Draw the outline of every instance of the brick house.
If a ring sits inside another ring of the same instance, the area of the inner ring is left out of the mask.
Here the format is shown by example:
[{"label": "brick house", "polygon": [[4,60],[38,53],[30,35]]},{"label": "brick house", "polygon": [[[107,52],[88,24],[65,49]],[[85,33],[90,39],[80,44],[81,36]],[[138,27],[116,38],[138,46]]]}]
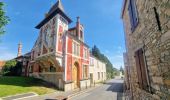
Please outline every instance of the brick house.
[{"label": "brick house", "polygon": [[73,21],[65,14],[64,8],[60,0],[58,0],[58,1],[49,11],[45,16],[45,18],[35,27],[40,30],[38,38],[32,49],[31,54],[31,60],[29,64],[29,76],[33,76],[44,80],[50,82],[54,84],[59,88],[64,90],[67,91],[79,88],[83,88],[87,86],[90,86],[89,73],[89,57],[90,57],[88,44],[87,46],[84,41],[84,28],[82,24],[80,23],[80,19],[81,18],[77,17],[77,22],[74,28],[69,28],[69,24]]},{"label": "brick house", "polygon": [[129,96],[129,100],[170,100],[170,1],[168,0],[124,0],[122,12],[121,16],[123,21],[126,43],[126,52],[127,52],[126,56],[124,56],[125,61],[127,61],[125,68],[126,70],[126,83],[126,91]]}]

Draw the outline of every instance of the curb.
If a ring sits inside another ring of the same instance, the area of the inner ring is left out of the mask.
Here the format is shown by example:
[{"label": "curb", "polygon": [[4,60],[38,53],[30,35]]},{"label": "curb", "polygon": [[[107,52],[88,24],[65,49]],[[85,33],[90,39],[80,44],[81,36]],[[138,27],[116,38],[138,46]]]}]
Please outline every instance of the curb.
[{"label": "curb", "polygon": [[[3,100],[14,97],[14,98],[13,100],[17,100],[31,97],[37,96],[39,95],[34,92],[29,92],[27,93],[23,93],[14,95],[10,95],[5,97],[0,98],[0,100]],[[24,96],[22,97],[22,95],[29,94],[29,93],[32,94],[30,93],[34,94],[29,96]],[[21,97],[15,98],[16,97],[17,96],[21,96]]]}]

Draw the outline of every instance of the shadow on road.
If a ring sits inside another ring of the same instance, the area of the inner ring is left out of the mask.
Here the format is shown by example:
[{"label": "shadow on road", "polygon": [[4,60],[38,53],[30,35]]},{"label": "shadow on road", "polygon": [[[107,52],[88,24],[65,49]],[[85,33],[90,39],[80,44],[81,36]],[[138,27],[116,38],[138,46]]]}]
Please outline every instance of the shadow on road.
[{"label": "shadow on road", "polygon": [[117,92],[117,100],[124,100],[122,99],[123,95],[123,83],[118,83],[108,82],[104,84],[109,85],[109,87],[105,90],[108,91]]},{"label": "shadow on road", "polygon": [[123,100],[123,93],[117,93],[117,100]]},{"label": "shadow on road", "polygon": [[109,88],[108,87],[106,91],[119,92],[123,93],[123,83],[106,83],[104,84],[110,85]]}]

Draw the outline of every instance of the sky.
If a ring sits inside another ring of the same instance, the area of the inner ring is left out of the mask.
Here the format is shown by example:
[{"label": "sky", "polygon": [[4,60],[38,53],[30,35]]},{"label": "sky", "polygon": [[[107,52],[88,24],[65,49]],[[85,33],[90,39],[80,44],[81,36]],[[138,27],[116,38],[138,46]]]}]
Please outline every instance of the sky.
[{"label": "sky", "polygon": [[[81,23],[84,25],[85,31],[84,36],[85,34],[85,41],[91,48],[95,45],[99,48],[101,52],[107,56],[112,63],[115,68],[120,68],[120,66],[124,66],[123,59],[123,53],[125,50],[125,42],[124,37],[123,24],[120,15],[121,15],[121,11],[122,5],[123,0],[61,0],[62,3],[64,7],[66,13],[73,21],[70,25],[70,27],[74,26],[76,22],[76,16],[80,16]],[[11,59],[17,56],[18,42],[22,42],[23,46],[22,51],[23,54],[29,52],[32,48],[38,36],[39,30],[35,29],[35,27],[44,17],[45,13],[49,11],[50,7],[55,3],[58,1],[57,0],[0,0],[1,1],[5,2],[5,5],[6,4],[4,8],[6,12],[6,15],[10,17],[10,22],[5,28],[6,32],[5,35],[1,36],[0,39],[1,40],[0,45],[0,60],[6,60]]]}]

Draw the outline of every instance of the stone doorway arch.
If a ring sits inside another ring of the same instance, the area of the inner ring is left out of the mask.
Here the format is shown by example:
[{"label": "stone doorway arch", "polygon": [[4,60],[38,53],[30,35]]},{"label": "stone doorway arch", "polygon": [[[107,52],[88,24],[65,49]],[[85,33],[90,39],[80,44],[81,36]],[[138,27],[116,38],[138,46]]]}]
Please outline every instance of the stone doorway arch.
[{"label": "stone doorway arch", "polygon": [[81,87],[80,86],[80,82],[79,75],[80,77],[79,72],[79,63],[77,62],[75,62],[72,69],[72,80],[74,84],[74,89]]}]

